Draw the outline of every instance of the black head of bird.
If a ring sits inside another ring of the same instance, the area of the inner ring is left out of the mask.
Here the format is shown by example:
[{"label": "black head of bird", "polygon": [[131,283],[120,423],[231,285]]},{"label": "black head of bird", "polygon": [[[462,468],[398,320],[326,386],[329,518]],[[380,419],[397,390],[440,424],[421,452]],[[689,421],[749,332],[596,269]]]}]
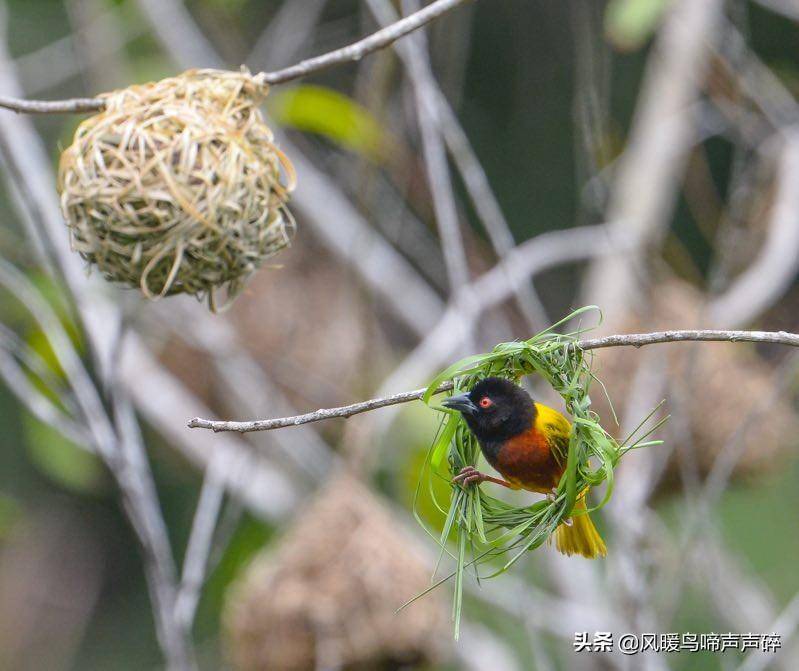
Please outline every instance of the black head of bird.
[{"label": "black head of bird", "polygon": [[482,380],[475,385],[470,392],[449,397],[442,402],[444,406],[461,412],[468,426],[480,441],[506,439],[524,432],[532,426],[535,420],[536,410],[533,400],[524,389],[508,380],[496,377],[490,377]]}]

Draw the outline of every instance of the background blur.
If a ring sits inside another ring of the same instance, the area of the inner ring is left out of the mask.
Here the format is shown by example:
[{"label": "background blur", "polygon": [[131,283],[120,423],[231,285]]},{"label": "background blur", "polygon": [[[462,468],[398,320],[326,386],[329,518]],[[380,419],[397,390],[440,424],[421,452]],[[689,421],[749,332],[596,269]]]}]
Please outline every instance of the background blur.
[{"label": "background blur", "polygon": [[[468,586],[461,642],[452,644],[446,585],[394,618],[394,608],[426,586],[438,547],[422,534],[410,511],[420,466],[437,428],[437,414],[416,403],[302,427],[242,436],[185,428],[190,416],[240,419],[288,415],[421,387],[457,357],[531,334],[583,304],[596,303],[606,312],[603,333],[701,327],[799,331],[799,11],[791,0],[536,0],[481,0],[466,3],[414,36],[356,63],[273,88],[264,110],[300,177],[291,205],[299,226],[293,246],[261,270],[229,312],[216,316],[191,299],[171,298],[156,303],[78,272],[66,283],[54,268],[81,265],[49,231],[61,230],[53,171],[82,116],[0,114],[2,291],[0,307],[0,669],[164,669],[157,631],[172,632],[173,667],[189,637],[199,669],[720,669],[799,668],[799,648],[791,638],[799,623],[799,475],[797,419],[797,355],[784,347],[741,344],[683,344],[600,351],[595,358],[622,424],[617,428],[605,401],[594,399],[609,431],[620,436],[663,397],[673,418],[661,433],[666,445],[626,456],[611,504],[595,517],[610,547],[608,559],[591,563],[540,548],[502,578]],[[412,0],[7,0],[1,5],[0,94],[49,99],[86,96],[200,66],[273,70],[346,44],[419,7]],[[575,631],[783,633],[783,648],[776,656],[733,652],[628,656],[572,652]],[[91,449],[57,347],[79,353],[129,454],[128,495],[139,501],[138,536],[150,540],[143,553],[109,468]],[[61,343],[31,315],[41,303],[52,308],[68,337]],[[420,513],[433,529],[444,519],[423,499]],[[536,397],[557,406],[558,400],[533,380]],[[342,462],[356,463],[358,476],[337,474]]]}]

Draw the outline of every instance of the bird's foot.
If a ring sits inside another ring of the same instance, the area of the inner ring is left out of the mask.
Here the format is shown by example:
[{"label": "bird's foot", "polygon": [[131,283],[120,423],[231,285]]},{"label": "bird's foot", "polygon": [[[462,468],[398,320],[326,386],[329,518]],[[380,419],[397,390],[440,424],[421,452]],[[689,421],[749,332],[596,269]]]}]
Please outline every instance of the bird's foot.
[{"label": "bird's foot", "polygon": [[464,466],[457,476],[453,477],[452,482],[459,484],[464,487],[467,487],[473,484],[479,484],[489,478],[472,466]]}]

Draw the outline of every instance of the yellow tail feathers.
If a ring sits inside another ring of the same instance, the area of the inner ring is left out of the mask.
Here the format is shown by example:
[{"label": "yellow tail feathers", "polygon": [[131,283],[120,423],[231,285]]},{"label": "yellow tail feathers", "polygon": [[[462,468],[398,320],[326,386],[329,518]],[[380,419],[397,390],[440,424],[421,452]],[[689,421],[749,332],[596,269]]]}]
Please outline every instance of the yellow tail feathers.
[{"label": "yellow tail feathers", "polygon": [[[575,515],[570,518],[571,524],[560,523],[555,532],[555,544],[558,551],[567,555],[578,554],[587,558],[595,558],[599,556],[606,556],[607,550],[604,542],[586,511]],[[587,510],[584,496],[581,496],[575,504],[574,509],[575,513]]]}]

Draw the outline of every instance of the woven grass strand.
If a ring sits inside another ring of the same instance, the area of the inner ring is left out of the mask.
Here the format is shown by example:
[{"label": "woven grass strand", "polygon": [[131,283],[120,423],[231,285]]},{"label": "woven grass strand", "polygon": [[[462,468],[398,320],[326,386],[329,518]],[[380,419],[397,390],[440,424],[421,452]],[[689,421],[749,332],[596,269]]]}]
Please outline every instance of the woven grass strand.
[{"label": "woven grass strand", "polygon": [[258,107],[269,90],[262,77],[243,71],[191,70],[177,76],[104,94],[105,109],[79,125],[72,145],[63,152],[58,171],[62,210],[71,234],[72,247],[109,280],[137,288],[150,300],[182,292],[208,299],[212,311],[216,309],[216,294],[222,289],[231,301],[256,269],[289,244],[296,225],[286,205],[296,177],[290,160],[274,145],[274,138]]}]

